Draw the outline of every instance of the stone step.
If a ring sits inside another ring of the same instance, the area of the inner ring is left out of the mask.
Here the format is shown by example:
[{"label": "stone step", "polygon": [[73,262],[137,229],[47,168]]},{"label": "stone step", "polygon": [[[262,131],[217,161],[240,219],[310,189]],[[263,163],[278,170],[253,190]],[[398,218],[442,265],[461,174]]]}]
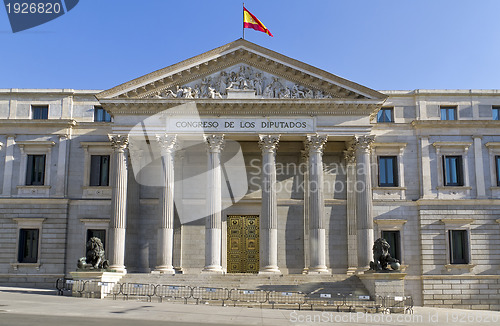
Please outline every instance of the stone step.
[{"label": "stone step", "polygon": [[136,283],[157,284],[180,285],[187,285],[193,287],[207,287],[235,289],[254,289],[270,291],[300,291],[306,293],[328,293],[335,294],[340,293],[346,295],[350,294],[355,295],[370,295],[357,276],[350,276],[342,274],[326,275],[278,275],[232,274],[215,275],[213,274],[201,274],[197,275],[179,274],[172,275],[164,274],[146,274],[134,273],[128,274],[121,279],[119,283]]}]

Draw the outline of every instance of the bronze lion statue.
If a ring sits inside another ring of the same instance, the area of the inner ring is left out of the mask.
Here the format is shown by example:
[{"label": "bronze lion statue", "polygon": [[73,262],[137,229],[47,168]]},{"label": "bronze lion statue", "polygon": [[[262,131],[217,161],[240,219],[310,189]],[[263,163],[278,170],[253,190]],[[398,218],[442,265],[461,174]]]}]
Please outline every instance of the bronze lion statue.
[{"label": "bronze lion statue", "polygon": [[79,269],[107,269],[109,266],[109,262],[105,258],[105,254],[104,247],[100,239],[96,237],[91,237],[86,245],[86,257],[80,258],[77,265]]},{"label": "bronze lion statue", "polygon": [[389,271],[388,264],[392,270],[398,270],[400,266],[399,261],[391,256],[388,251],[390,247],[389,243],[383,238],[378,238],[375,242],[372,249],[373,253],[373,259],[375,260],[370,262],[370,270],[379,271]]}]

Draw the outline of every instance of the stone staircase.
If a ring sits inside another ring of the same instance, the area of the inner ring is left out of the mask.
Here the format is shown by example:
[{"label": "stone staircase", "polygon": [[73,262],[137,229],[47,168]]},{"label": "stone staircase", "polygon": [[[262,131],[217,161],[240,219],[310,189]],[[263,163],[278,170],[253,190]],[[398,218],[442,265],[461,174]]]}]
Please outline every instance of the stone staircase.
[{"label": "stone staircase", "polygon": [[205,287],[237,289],[276,291],[300,291],[306,293],[330,293],[334,295],[338,294],[358,296],[368,296],[369,293],[357,276],[351,276],[342,274],[324,275],[305,275],[299,274],[277,275],[241,274],[176,274],[172,275],[166,274],[131,273],[124,276],[119,283],[162,284],[178,286]]}]

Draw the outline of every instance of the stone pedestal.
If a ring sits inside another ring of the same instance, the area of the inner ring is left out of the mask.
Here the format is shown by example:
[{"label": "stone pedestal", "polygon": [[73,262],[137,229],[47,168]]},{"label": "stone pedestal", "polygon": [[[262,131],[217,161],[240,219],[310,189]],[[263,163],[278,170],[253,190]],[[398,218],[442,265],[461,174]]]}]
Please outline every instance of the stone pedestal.
[{"label": "stone pedestal", "polygon": [[[115,286],[126,273],[127,272],[116,272],[94,271],[78,271],[74,272],[70,272],[74,282],[72,296],[77,296],[81,295],[76,291],[80,289],[83,284],[75,285],[87,281],[92,281],[92,285],[93,293],[85,292],[86,295],[88,293],[89,297],[102,299],[112,292]],[[86,289],[90,289],[90,285],[87,285]]]},{"label": "stone pedestal", "polygon": [[387,296],[392,297],[399,296],[404,297],[404,280],[407,274],[406,273],[390,272],[366,272],[363,274],[358,274],[358,277],[369,292],[371,296]]}]

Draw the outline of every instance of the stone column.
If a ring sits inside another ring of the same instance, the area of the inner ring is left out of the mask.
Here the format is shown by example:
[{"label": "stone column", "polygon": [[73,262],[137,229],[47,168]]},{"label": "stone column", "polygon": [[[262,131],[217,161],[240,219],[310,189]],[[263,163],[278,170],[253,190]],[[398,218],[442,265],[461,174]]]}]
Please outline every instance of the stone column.
[{"label": "stone column", "polygon": [[208,147],[208,166],[207,173],[208,177],[207,184],[207,213],[205,237],[205,263],[204,272],[218,273],[222,273],[221,256],[222,226],[221,215],[222,206],[221,197],[221,173],[220,158],[224,145],[224,135],[206,135],[205,137]]},{"label": "stone column", "polygon": [[56,185],[56,197],[65,197],[66,179],[66,174],[67,168],[66,164],[67,158],[67,144],[69,141],[69,135],[60,135],[59,138],[58,166],[57,172]]},{"label": "stone column", "polygon": [[162,191],[162,195],[160,200],[161,210],[161,218],[160,227],[158,231],[157,262],[156,270],[162,273],[175,274],[175,271],[173,267],[173,245],[174,223],[174,153],[177,143],[177,139],[176,135],[166,135],[157,136],[157,141],[159,142],[161,149],[163,165],[163,177],[164,183]]},{"label": "stone column", "polygon": [[6,154],[5,155],[4,175],[3,182],[3,187],[2,196],[10,197],[12,193],[12,181],[13,173],[14,151],[14,142],[15,136],[10,135],[7,137],[7,141],[5,145]]},{"label": "stone column", "polygon": [[486,198],[486,190],[484,173],[482,145],[482,137],[477,135],[473,136],[474,144],[474,153],[475,167],[476,187],[477,191],[476,194],[476,198],[481,199]]},{"label": "stone column", "polygon": [[109,237],[110,243],[110,248],[108,257],[110,261],[110,268],[118,272],[126,272],[124,263],[125,251],[126,218],[127,204],[127,169],[128,171],[127,158],[128,136],[124,135],[110,135],[109,137],[114,151],[113,155],[115,172],[112,175],[112,208],[110,226],[110,233]]},{"label": "stone column", "polygon": [[420,175],[421,181],[421,198],[426,199],[433,198],[432,190],[431,167],[430,154],[429,147],[430,149],[429,140],[429,136],[420,136],[420,147],[421,165],[420,163],[421,169]]},{"label": "stone column", "polygon": [[329,273],[326,264],[326,239],[325,218],[324,197],[323,174],[323,165],[322,158],[324,146],[327,140],[327,136],[323,135],[308,136],[305,142],[305,147],[309,154],[308,166],[309,176],[309,227],[310,249],[310,254],[309,258],[310,262],[308,273]]},{"label": "stone column", "polygon": [[343,152],[346,166],[347,180],[346,179],[347,187],[347,202],[346,206],[347,210],[347,245],[348,265],[347,274],[354,274],[357,269],[358,260],[357,255],[356,231],[357,227],[356,218],[356,193],[355,189],[356,183],[356,169],[355,150],[351,141],[347,145],[347,150]]},{"label": "stone column", "polygon": [[303,240],[304,260],[304,268],[301,274],[307,274],[310,265],[309,254],[310,249],[309,248],[309,179],[308,164],[309,154],[307,150],[301,150],[301,166],[304,165],[304,170],[300,169],[301,172],[303,172],[303,186],[304,192],[303,199],[304,197],[303,211],[304,219],[303,224],[304,230],[303,234],[304,238]]},{"label": "stone column", "polygon": [[372,210],[372,189],[371,178],[370,155],[371,145],[374,140],[375,136],[364,136],[356,137],[355,141],[356,151],[356,176],[357,180],[355,185],[356,197],[357,232],[358,269],[364,269],[369,268],[369,264],[372,259],[372,248],[374,241],[374,232]]},{"label": "stone column", "polygon": [[277,208],[276,185],[276,171],[275,158],[277,146],[281,135],[259,135],[259,146],[262,151],[262,172],[261,176],[262,190],[262,201],[260,225],[260,268],[259,273],[280,273],[278,265],[278,234],[277,230],[278,220]]}]

